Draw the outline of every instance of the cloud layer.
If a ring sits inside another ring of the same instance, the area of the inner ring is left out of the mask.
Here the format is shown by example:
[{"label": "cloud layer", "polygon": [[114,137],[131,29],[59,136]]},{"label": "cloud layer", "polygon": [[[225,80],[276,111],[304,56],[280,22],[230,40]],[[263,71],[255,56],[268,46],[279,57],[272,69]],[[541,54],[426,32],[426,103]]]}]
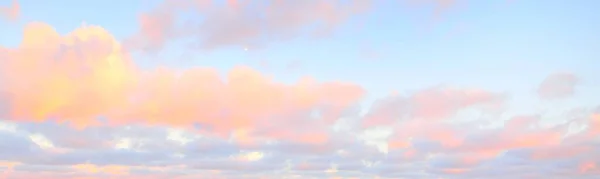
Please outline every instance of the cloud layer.
[{"label": "cloud layer", "polygon": [[[65,35],[59,34],[51,25],[34,21],[25,26],[21,43],[16,47],[0,47],[0,177],[10,179],[40,178],[63,179],[128,178],[132,179],[187,178],[511,178],[592,178],[600,174],[600,142],[600,107],[588,106],[549,113],[534,111],[524,114],[510,114],[512,96],[505,92],[473,87],[434,86],[411,92],[396,93],[376,99],[372,104],[366,103],[367,89],[358,84],[339,81],[321,81],[307,76],[294,83],[279,82],[248,66],[237,66],[222,75],[213,67],[141,69],[134,61],[129,49],[100,26],[82,26]],[[211,4],[196,4],[192,8],[207,17],[192,34],[202,39],[198,43],[204,48],[265,43],[272,38],[286,38],[298,35],[302,28],[316,22],[325,22],[323,29],[333,28],[353,14],[363,11],[361,1],[352,1],[339,4],[327,1],[308,1],[296,4],[289,1],[267,1],[271,6],[248,1],[227,1],[226,6]],[[168,39],[189,32],[179,32],[171,16],[178,9],[186,9],[191,1],[168,1],[154,12],[141,17],[142,29],[136,42],[150,48],[160,48]],[[559,73],[531,83],[532,88],[538,87],[539,103],[551,103],[548,98],[571,98],[579,78],[571,73]],[[258,11],[264,13],[263,19],[252,16]]]}]

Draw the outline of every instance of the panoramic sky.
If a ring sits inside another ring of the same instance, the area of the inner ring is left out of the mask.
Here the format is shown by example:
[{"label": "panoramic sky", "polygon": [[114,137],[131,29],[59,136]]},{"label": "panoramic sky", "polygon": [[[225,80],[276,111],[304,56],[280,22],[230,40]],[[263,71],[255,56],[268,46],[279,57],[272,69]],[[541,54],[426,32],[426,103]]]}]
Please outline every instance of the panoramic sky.
[{"label": "panoramic sky", "polygon": [[600,15],[597,11],[600,1],[590,0],[244,0],[52,0],[0,0],[0,179],[213,179],[296,178],[335,179],[358,178],[401,179],[591,179],[600,176]]}]

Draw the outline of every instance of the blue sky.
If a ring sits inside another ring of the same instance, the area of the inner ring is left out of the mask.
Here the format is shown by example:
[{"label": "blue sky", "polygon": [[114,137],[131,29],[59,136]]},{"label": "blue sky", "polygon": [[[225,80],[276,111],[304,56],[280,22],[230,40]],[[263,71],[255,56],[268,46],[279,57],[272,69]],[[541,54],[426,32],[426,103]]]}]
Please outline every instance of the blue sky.
[{"label": "blue sky", "polygon": [[[535,1],[469,1],[467,5],[449,9],[429,30],[427,24],[432,21],[431,6],[410,9],[395,1],[377,1],[377,11],[372,12],[363,17],[356,18],[338,28],[333,36],[316,41],[298,38],[290,42],[276,43],[257,53],[264,54],[269,61],[280,66],[271,72],[279,76],[291,76],[281,70],[291,61],[300,61],[303,67],[298,73],[305,71],[323,78],[358,80],[364,83],[374,80],[371,75],[377,76],[386,75],[413,86],[411,76],[424,72],[433,76],[419,79],[414,85],[424,86],[447,82],[472,83],[491,85],[489,81],[504,81],[518,77],[532,77],[528,81],[542,78],[549,73],[559,70],[579,71],[582,75],[593,76],[595,62],[598,57],[599,42],[597,33],[600,25],[592,23],[600,17],[594,11],[596,1],[574,1],[570,2],[549,0],[542,3]],[[16,24],[3,22],[2,44],[13,46],[20,42],[21,27],[29,21],[42,21],[53,25],[57,31],[64,34],[84,23],[106,27],[117,39],[123,39],[137,30],[135,24],[140,13],[145,11],[156,5],[158,1],[130,1],[117,3],[112,1],[71,1],[61,0],[50,2],[43,2],[32,0],[24,0],[20,2],[22,7],[22,20]],[[228,48],[207,54],[195,54],[193,62],[185,62],[186,65],[216,65],[227,68],[239,63],[258,65],[253,55],[240,49]],[[375,62],[363,59],[364,48],[370,48],[381,57]],[[470,74],[461,74],[465,67],[482,74],[474,78]],[[385,88],[402,90],[406,87],[393,85]],[[164,58],[179,58],[177,51]],[[510,76],[521,73],[532,73],[527,75]],[[358,27],[360,22],[366,23],[363,27]],[[519,73],[507,73],[514,70]],[[491,80],[479,78],[483,76]]]},{"label": "blue sky", "polygon": [[[137,68],[148,71],[160,67],[184,71],[197,67],[209,67],[217,70],[223,75],[230,73],[235,66],[247,66],[280,83],[291,84],[304,77],[310,76],[320,82],[341,81],[356,84],[365,90],[365,96],[359,100],[365,113],[375,113],[370,106],[388,98],[390,93],[397,91],[409,100],[419,100],[414,96],[431,95],[437,100],[439,94],[427,90],[449,87],[460,89],[483,89],[491,96],[508,95],[505,101],[507,108],[500,120],[512,119],[516,115],[541,115],[540,121],[549,120],[563,121],[575,117],[569,116],[573,110],[585,108],[582,116],[593,116],[600,100],[600,22],[600,15],[596,11],[600,2],[589,0],[562,1],[558,0],[479,0],[458,0],[437,16],[433,9],[443,0],[431,0],[432,3],[414,6],[398,1],[373,1],[372,8],[366,12],[348,17],[326,36],[314,37],[307,33],[293,33],[291,39],[279,40],[267,39],[261,48],[248,47],[238,44],[207,50],[189,48],[181,39],[167,38],[168,43],[156,53],[130,52]],[[45,1],[35,0],[19,0],[20,12],[19,19],[12,21],[0,20],[0,48],[17,49],[23,37],[23,29],[27,24],[35,21],[49,24],[59,33],[64,35],[80,27],[83,23],[100,26],[105,29],[118,41],[123,42],[140,32],[140,16],[162,6],[162,0],[99,1],[95,0],[82,1],[66,0]],[[539,89],[543,88],[546,82],[559,89],[548,89],[555,95],[565,95],[559,99],[540,99]],[[196,15],[180,15],[179,20],[201,23],[210,13]],[[438,104],[443,102],[430,102],[432,106],[428,108],[409,102],[412,110],[423,108],[427,111],[440,110]],[[26,121],[20,135],[28,135],[40,128],[28,127],[31,121]],[[195,35],[185,36],[182,39],[194,42],[203,32],[191,32]],[[8,79],[21,79],[6,69],[6,73],[0,73]],[[28,93],[14,93],[16,98],[41,93],[34,91]],[[11,115],[0,115],[13,125],[22,125],[11,120]],[[459,113],[471,106],[448,109]],[[6,66],[18,58],[12,56],[4,62]],[[9,6],[10,0],[0,0],[0,6]],[[226,22],[226,18],[212,17],[234,25],[238,21]],[[424,134],[426,140],[440,140]],[[368,116],[353,116],[367,121]],[[535,133],[531,131],[522,131],[523,135]],[[186,101],[174,101],[176,105],[182,104]],[[393,129],[398,130],[406,129],[400,126]],[[494,160],[505,160],[500,156]],[[366,131],[352,131],[359,134]],[[305,13],[313,13],[308,8]],[[53,115],[61,116],[60,111]],[[124,132],[117,130],[117,135]],[[91,126],[99,128],[107,126]]]}]

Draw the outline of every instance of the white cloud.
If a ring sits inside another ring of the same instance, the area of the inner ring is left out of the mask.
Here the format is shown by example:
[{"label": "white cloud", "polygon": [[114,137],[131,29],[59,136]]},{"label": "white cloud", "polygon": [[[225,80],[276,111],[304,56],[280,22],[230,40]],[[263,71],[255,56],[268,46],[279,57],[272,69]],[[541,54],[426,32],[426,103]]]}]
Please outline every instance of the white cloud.
[{"label": "white cloud", "polygon": [[131,139],[127,138],[120,138],[122,139],[118,139],[116,144],[115,145],[115,149],[131,149],[132,145],[132,143]]},{"label": "white cloud", "polygon": [[30,136],[29,134],[29,139],[36,144],[41,148],[44,149],[51,149],[55,148],[54,144],[43,135],[41,134],[31,134]]},{"label": "white cloud", "polygon": [[388,143],[387,141],[393,132],[393,129],[390,127],[377,127],[375,128],[368,129],[362,132],[359,136],[357,137],[365,142],[365,144],[377,147],[381,152],[386,153],[388,152]]},{"label": "white cloud", "polygon": [[170,128],[168,129],[167,130],[167,139],[170,140],[175,141],[180,144],[183,145],[184,145],[195,140],[201,136],[197,135],[190,134],[186,131],[181,129]]},{"label": "white cloud", "polygon": [[17,131],[17,125],[15,123],[4,121],[0,121],[0,131],[8,131],[6,132],[16,133]]},{"label": "white cloud", "polygon": [[254,152],[241,152],[235,156],[234,157],[235,159],[243,161],[256,161],[261,160],[264,156],[265,154],[262,152],[256,151],[252,151]]}]

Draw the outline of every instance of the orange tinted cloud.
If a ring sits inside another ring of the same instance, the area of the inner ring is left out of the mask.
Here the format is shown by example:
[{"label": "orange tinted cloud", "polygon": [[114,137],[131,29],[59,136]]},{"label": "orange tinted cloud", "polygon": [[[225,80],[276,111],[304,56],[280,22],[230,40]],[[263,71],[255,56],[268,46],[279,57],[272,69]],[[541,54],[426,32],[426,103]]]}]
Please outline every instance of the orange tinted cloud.
[{"label": "orange tinted cloud", "polygon": [[443,169],[443,172],[450,174],[461,174],[469,171],[469,169],[465,168],[452,168],[448,169]]},{"label": "orange tinted cloud", "polygon": [[85,126],[94,123],[94,118],[98,115],[125,104],[128,91],[135,81],[135,71],[131,65],[125,52],[121,51],[119,45],[107,31],[100,27],[94,26],[82,27],[64,36],[60,36],[51,26],[41,23],[31,23],[25,27],[22,43],[17,49],[8,49],[8,59],[2,62],[0,75],[5,89],[10,95],[11,118],[21,120],[34,120],[39,121],[54,118],[67,121],[76,126]]},{"label": "orange tinted cloud", "polygon": [[104,173],[114,175],[123,175],[128,174],[129,170],[129,167],[125,166],[118,166],[114,165],[104,166],[98,166],[90,164],[80,164],[72,166],[72,168],[80,172],[95,174],[98,173]]},{"label": "orange tinted cloud", "polygon": [[0,6],[0,17],[5,18],[8,20],[13,21],[18,19],[20,15],[20,6],[18,0],[12,0],[11,4],[7,6],[3,7]]},{"label": "orange tinted cloud", "polygon": [[[241,66],[231,69],[224,80],[213,68],[194,68],[182,71],[165,68],[144,71],[137,69],[121,46],[109,32],[98,26],[84,26],[64,36],[59,35],[51,26],[41,23],[31,23],[25,27],[23,41],[18,48],[6,50],[7,60],[3,61],[0,68],[4,91],[9,95],[10,119],[17,120],[37,121],[54,120],[82,128],[87,126],[136,124],[163,125],[191,128],[196,124],[200,124],[210,131],[223,136],[238,129],[257,130],[264,126],[274,127],[285,126],[290,123],[301,124],[301,122],[284,121],[291,116],[325,107],[320,111],[322,124],[332,124],[344,110],[358,102],[365,92],[360,86],[338,82],[321,83],[309,78],[305,78],[292,85],[277,83],[253,69]],[[313,134],[302,137],[289,136],[303,141],[323,141],[322,137]],[[97,117],[104,117],[108,120],[100,122]],[[307,118],[296,118],[300,121]]]},{"label": "orange tinted cloud", "polygon": [[[71,173],[69,174],[53,172],[27,172],[23,171],[21,172],[15,172],[10,175],[6,178],[15,179],[29,179],[33,178],[56,179],[104,179],[108,177],[105,175],[93,176],[95,175],[88,175],[81,173]],[[117,175],[119,179],[154,179],[173,178],[173,175],[163,174],[153,175],[133,174],[128,175]],[[197,178],[203,179],[201,176]],[[180,178],[182,177],[177,177]]]}]

